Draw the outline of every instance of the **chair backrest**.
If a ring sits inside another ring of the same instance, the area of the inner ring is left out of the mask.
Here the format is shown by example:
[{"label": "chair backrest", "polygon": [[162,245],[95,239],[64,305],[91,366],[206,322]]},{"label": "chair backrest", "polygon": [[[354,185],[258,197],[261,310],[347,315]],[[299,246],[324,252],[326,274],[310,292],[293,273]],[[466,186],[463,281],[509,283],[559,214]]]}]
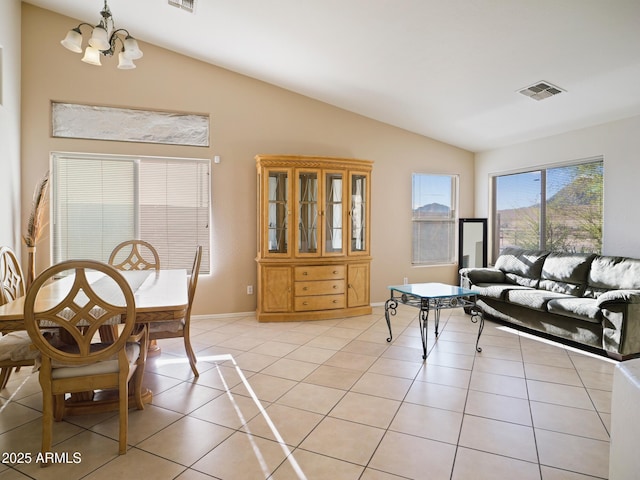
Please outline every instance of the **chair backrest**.
[{"label": "chair backrest", "polygon": [[[27,292],[25,300],[25,326],[33,343],[43,355],[67,365],[81,365],[108,359],[124,348],[135,324],[135,299],[131,288],[121,273],[111,266],[104,263],[90,260],[70,260],[55,265],[49,268],[36,278]],[[124,328],[110,328],[115,338],[113,343],[94,344],[93,340],[101,327],[123,323]],[[53,327],[60,328],[61,336],[73,340],[70,344],[60,348],[51,344],[44,335]],[[54,279],[64,276],[60,281]]]},{"label": "chair backrest", "polygon": [[14,300],[24,295],[25,293],[24,276],[20,265],[14,252],[8,247],[4,246],[0,248],[0,305]]},{"label": "chair backrest", "polygon": [[112,265],[117,269],[122,270],[160,270],[160,263],[159,256],[155,248],[148,242],[141,240],[129,240],[121,243],[114,248],[110,256],[108,263]]},{"label": "chair backrest", "polygon": [[199,245],[196,249],[196,252],[189,280],[188,291],[189,308],[189,312],[194,298],[197,285],[200,267],[202,256],[202,246]]}]

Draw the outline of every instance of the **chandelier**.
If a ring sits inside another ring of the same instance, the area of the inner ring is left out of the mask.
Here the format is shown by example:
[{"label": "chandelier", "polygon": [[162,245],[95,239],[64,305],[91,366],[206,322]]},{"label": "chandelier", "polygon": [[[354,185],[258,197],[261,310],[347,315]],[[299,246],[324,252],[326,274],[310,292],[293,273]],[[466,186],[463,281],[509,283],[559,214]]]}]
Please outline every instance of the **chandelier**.
[{"label": "chandelier", "polygon": [[101,66],[100,56],[113,56],[120,42],[121,50],[118,54],[118,69],[132,69],[137,67],[132,61],[142,57],[143,53],[139,48],[136,40],[124,29],[116,29],[111,12],[105,0],[103,10],[99,13],[102,17],[99,24],[95,26],[85,23],[81,23],[75,28],[71,29],[60,43],[66,48],[75,53],[81,53],[83,37],[80,27],[89,26],[92,32],[82,60],[84,62],[93,65]]}]

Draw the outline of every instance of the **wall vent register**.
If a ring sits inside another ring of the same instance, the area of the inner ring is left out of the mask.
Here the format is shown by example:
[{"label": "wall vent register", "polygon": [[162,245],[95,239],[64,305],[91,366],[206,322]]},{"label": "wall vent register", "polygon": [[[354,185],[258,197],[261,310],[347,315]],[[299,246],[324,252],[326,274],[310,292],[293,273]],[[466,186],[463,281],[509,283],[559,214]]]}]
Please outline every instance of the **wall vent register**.
[{"label": "wall vent register", "polygon": [[554,96],[561,93],[566,91],[556,86],[544,81],[541,81],[534,84],[519,91],[522,94],[528,97],[538,101]]},{"label": "wall vent register", "polygon": [[179,8],[186,11],[190,13],[194,13],[195,7],[195,0],[168,0],[169,5]]}]

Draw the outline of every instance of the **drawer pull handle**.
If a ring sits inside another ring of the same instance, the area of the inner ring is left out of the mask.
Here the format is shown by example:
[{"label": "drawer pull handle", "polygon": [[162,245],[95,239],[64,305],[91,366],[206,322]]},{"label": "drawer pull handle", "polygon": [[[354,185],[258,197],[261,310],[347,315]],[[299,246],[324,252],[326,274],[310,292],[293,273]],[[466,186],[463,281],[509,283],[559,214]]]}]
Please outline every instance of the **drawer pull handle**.
[{"label": "drawer pull handle", "polygon": [[304,301],[306,302],[303,302],[303,305],[306,305],[304,306],[308,305],[308,302]]},{"label": "drawer pull handle", "polygon": [[333,289],[337,289],[338,287],[338,285],[333,285]]},{"label": "drawer pull handle", "polygon": [[308,273],[309,272],[305,271],[302,273],[304,276],[308,275]]},{"label": "drawer pull handle", "polygon": [[303,290],[306,291],[308,290],[308,287],[305,286],[304,288],[303,286]]},{"label": "drawer pull handle", "polygon": [[334,270],[333,273],[335,275],[339,273],[339,272]]},{"label": "drawer pull handle", "polygon": [[336,304],[338,303],[338,300],[333,300],[333,303]]}]

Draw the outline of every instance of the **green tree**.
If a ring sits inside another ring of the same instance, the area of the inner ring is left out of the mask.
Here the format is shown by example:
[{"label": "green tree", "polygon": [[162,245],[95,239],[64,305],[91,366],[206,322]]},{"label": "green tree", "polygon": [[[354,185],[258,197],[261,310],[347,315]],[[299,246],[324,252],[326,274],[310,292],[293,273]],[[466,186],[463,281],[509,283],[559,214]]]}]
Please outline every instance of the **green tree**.
[{"label": "green tree", "polygon": [[547,200],[546,248],[550,250],[600,253],[602,246],[603,162],[594,162],[567,167],[562,167],[562,173],[567,179],[565,186]]}]

